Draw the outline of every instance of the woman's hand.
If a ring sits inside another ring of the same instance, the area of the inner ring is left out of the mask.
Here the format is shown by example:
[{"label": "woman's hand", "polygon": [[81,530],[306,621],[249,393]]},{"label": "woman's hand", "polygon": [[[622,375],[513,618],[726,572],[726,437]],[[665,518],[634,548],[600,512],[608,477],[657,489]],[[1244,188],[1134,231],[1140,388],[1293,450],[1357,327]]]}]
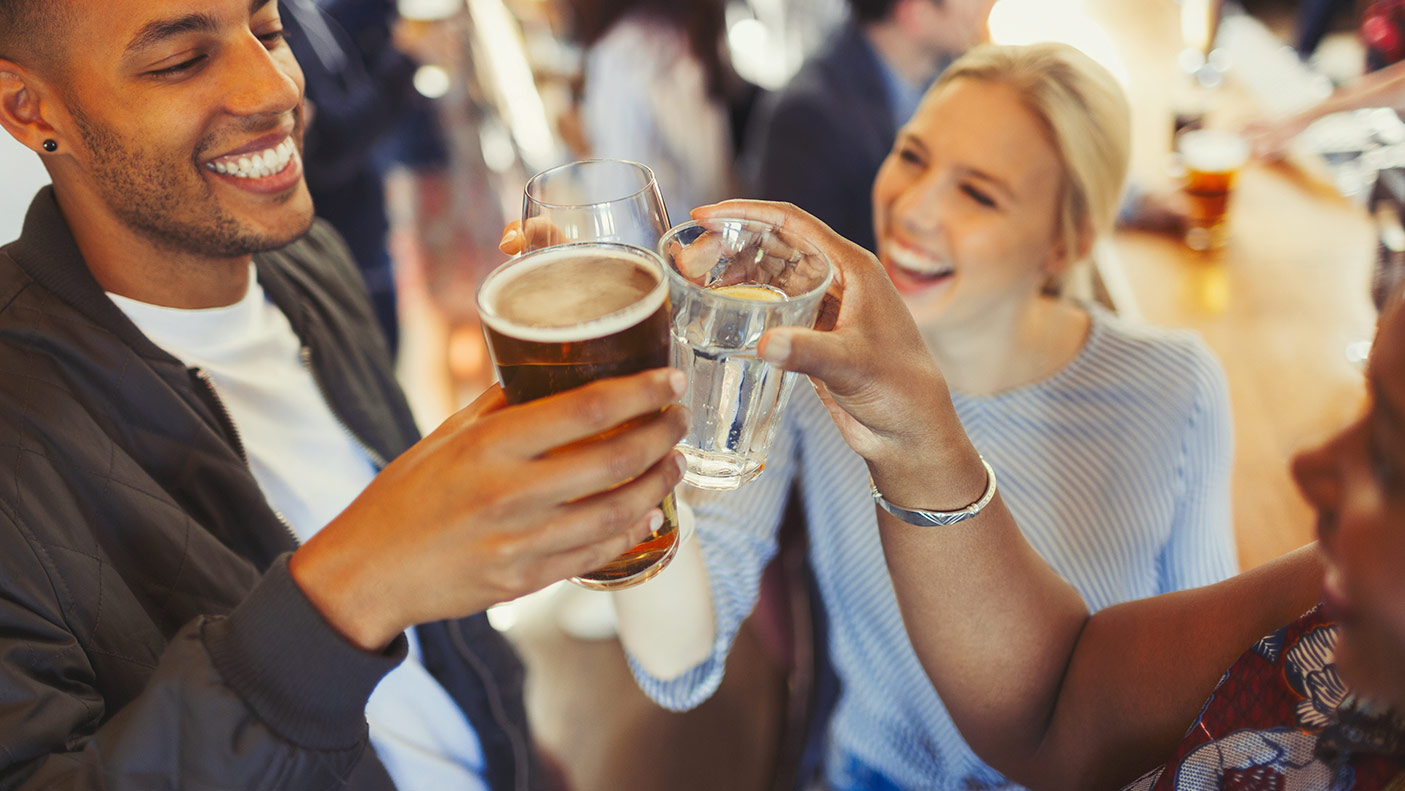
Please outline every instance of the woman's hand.
[{"label": "woman's hand", "polygon": [[[833,284],[824,301],[815,330],[790,327],[774,327],[762,337],[759,356],[786,369],[808,374],[848,444],[867,460],[882,490],[900,499],[907,492],[897,478],[926,479],[921,493],[896,502],[934,508],[944,504],[925,501],[932,495],[931,474],[952,472],[946,466],[970,466],[975,455],[956,417],[945,382],[903,302],[873,254],[839,236],[821,221],[789,204],[736,200],[695,209],[692,216],[705,224],[709,218],[737,217],[762,221],[784,227],[813,243],[830,259],[836,270]],[[983,480],[983,469],[974,462],[975,477]],[[916,447],[930,452],[914,453]]]}]

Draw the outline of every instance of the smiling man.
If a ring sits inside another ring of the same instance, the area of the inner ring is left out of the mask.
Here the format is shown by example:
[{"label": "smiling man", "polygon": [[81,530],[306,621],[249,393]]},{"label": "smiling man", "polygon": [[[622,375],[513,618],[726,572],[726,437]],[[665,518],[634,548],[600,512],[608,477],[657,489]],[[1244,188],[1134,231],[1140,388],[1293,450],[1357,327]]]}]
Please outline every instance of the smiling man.
[{"label": "smiling man", "polygon": [[[34,197],[20,237],[0,253],[0,788],[519,788],[544,786],[522,712],[521,666],[481,613],[486,607],[602,565],[660,523],[656,504],[682,475],[674,444],[682,432],[681,373],[664,370],[603,382],[528,405],[507,408],[496,389],[420,441],[345,245],[314,216],[301,165],[303,80],[271,0],[0,0],[0,126],[41,157],[54,183]],[[601,439],[604,430],[642,415],[639,425]]]}]

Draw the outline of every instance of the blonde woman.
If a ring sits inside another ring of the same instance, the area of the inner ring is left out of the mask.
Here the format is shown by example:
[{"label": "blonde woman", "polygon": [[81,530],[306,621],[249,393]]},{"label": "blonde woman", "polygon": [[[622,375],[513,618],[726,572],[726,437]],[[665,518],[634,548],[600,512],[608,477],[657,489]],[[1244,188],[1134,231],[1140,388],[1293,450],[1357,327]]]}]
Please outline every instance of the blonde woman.
[{"label": "blonde woman", "polygon": [[[1049,294],[1113,222],[1128,162],[1128,111],[1120,90],[1107,72],[1070,47],[1039,45],[1025,48],[982,46],[955,62],[925,97],[880,169],[873,190],[879,259],[906,302],[947,381],[964,429],[996,472],[1004,498],[1031,543],[1094,609],[1131,599],[1217,581],[1237,571],[1229,508],[1230,418],[1223,371],[1195,336],[1133,324],[1091,305]],[[695,706],[717,689],[732,637],[757,600],[761,571],[776,550],[776,531],[791,483],[798,480],[809,532],[809,559],[828,619],[828,649],[842,689],[827,734],[822,780],[833,790],[998,787],[1006,783],[965,745],[926,676],[905,631],[885,565],[866,464],[848,448],[820,400],[807,388],[797,391],[764,475],[739,491],[697,501],[698,537],[714,615],[705,640],[688,635],[680,617],[644,630],[621,601],[621,632],[642,688],[660,704],[679,709]],[[666,645],[695,647],[668,655]]]}]

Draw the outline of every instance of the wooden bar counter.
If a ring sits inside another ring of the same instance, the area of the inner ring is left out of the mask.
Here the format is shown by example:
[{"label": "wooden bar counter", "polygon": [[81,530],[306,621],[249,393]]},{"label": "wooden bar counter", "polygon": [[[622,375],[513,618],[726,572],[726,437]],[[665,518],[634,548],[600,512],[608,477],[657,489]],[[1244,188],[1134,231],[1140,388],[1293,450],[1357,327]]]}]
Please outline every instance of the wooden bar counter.
[{"label": "wooden bar counter", "polygon": [[[1304,169],[1286,164],[1251,163],[1242,174],[1230,205],[1231,240],[1224,249],[1210,254],[1196,253],[1171,236],[1120,231],[1099,263],[1111,285],[1120,287],[1121,308],[1154,324],[1196,329],[1221,359],[1228,376],[1235,423],[1236,454],[1233,493],[1241,565],[1247,569],[1313,539],[1313,515],[1292,484],[1288,465],[1295,451],[1303,449],[1360,413],[1364,396],[1363,366],[1348,359],[1348,346],[1371,339],[1376,315],[1368,292],[1377,241],[1365,209]],[[1134,121],[1134,179],[1151,186],[1170,184],[1167,165],[1172,129],[1172,89],[1179,46],[1178,6],[1171,0],[1087,0],[1086,13],[1106,30],[1126,63]],[[1238,84],[1232,63],[1210,109],[1211,122],[1233,129],[1254,113],[1253,98]]]}]

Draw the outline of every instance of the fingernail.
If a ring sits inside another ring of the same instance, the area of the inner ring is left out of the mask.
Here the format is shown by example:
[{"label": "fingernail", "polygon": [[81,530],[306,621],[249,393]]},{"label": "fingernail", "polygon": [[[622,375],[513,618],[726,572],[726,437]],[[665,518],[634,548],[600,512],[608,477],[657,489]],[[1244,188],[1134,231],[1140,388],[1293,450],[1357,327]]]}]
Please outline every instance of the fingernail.
[{"label": "fingernail", "polygon": [[775,363],[784,363],[791,354],[791,342],[789,337],[784,334],[773,333],[767,338],[766,342],[758,351],[760,357],[768,362]]},{"label": "fingernail", "polygon": [[518,230],[510,228],[504,232],[504,234],[500,242],[500,247],[507,245],[510,241],[515,240],[518,235]]},{"label": "fingernail", "polygon": [[687,461],[683,454],[679,453],[675,453],[674,460],[680,474],[681,475],[686,473],[687,467]]},{"label": "fingernail", "polygon": [[649,531],[651,534],[657,531],[662,525],[664,520],[664,516],[661,510],[655,508],[649,517]]},{"label": "fingernail", "polygon": [[674,370],[668,375],[669,383],[675,397],[680,397],[686,392],[688,381],[686,375],[680,371]]}]

